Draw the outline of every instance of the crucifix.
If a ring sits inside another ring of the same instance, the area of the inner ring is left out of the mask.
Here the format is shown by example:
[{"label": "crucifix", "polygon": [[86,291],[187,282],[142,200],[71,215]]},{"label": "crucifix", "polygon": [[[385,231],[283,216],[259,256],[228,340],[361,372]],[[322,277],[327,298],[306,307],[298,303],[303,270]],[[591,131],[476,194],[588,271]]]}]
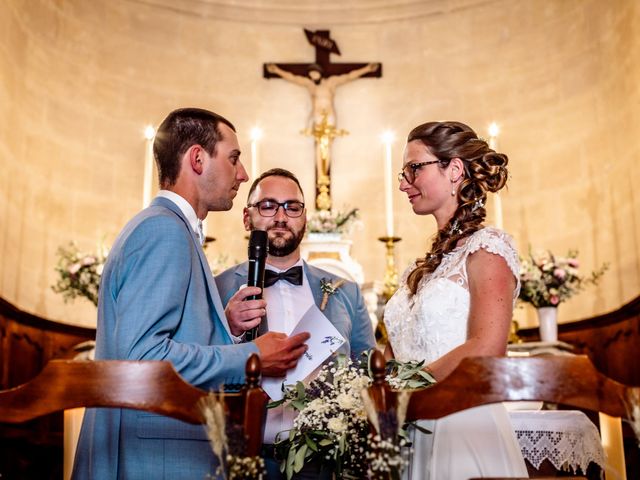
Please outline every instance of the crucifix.
[{"label": "crucifix", "polygon": [[301,133],[314,137],[316,150],[316,209],[321,210],[331,210],[330,183],[330,169],[331,165],[330,152],[331,143],[335,137],[347,135],[348,131],[336,128],[336,116],[333,101],[336,88],[345,83],[363,77],[381,77],[382,67],[380,63],[331,63],[330,58],[331,52],[340,55],[340,51],[335,41],[331,39],[328,30],[311,31],[306,29],[304,31],[308,41],[315,49],[316,56],[315,63],[266,63],[263,67],[264,78],[281,78],[295,84],[305,87],[310,93],[312,104],[310,119],[307,128]]}]

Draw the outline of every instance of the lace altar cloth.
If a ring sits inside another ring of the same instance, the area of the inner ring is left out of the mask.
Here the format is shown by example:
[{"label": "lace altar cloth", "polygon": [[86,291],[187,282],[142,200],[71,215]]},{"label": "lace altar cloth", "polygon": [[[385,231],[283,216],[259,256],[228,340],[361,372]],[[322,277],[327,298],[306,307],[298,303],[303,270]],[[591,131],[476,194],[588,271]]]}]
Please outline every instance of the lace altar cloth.
[{"label": "lace altar cloth", "polygon": [[605,457],[598,430],[585,414],[579,411],[512,411],[509,415],[524,457],[537,470],[546,458],[559,470],[585,473],[590,462],[594,462],[604,469],[605,463]]}]

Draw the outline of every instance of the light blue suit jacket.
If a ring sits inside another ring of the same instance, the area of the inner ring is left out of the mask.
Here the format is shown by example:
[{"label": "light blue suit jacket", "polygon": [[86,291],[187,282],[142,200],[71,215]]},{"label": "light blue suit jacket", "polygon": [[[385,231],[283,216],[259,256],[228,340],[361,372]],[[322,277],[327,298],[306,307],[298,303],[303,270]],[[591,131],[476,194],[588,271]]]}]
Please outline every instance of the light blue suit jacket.
[{"label": "light blue suit jacket", "polygon": [[[101,280],[96,341],[96,359],[153,360],[168,360],[186,381],[202,389],[214,389],[224,384],[244,382],[245,362],[250,354],[259,351],[254,343],[233,345],[218,290],[199,242],[179,208],[167,198],[155,198],[150,207],[141,212],[128,223],[118,237],[108,257]],[[154,479],[202,479],[208,474],[214,474],[217,463],[201,425],[192,425],[171,418],[127,409],[87,409],[83,422],[72,476],[77,480]]]},{"label": "light blue suit jacket", "polygon": [[[360,290],[356,283],[347,281],[330,297],[323,313],[328,318],[347,341],[337,352],[357,357],[363,352],[375,346],[375,340],[370,319]],[[225,307],[233,293],[237,292],[240,287],[247,282],[248,272],[248,262],[244,262],[223,272],[215,277],[216,282]],[[342,278],[326,271],[303,262],[303,267],[314,297],[316,305],[320,307],[322,301],[323,293],[320,286],[323,279],[329,282],[333,283]]]}]

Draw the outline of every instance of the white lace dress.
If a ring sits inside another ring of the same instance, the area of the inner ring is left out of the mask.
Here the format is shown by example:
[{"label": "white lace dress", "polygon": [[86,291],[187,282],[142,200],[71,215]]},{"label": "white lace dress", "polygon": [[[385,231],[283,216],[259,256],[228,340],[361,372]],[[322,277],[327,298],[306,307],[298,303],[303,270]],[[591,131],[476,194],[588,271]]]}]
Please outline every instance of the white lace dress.
[{"label": "white lace dress", "polygon": [[[386,305],[384,319],[390,342],[396,358],[401,361],[425,360],[428,365],[466,341],[470,299],[467,277],[466,262],[469,255],[481,249],[504,258],[518,280],[518,257],[511,238],[500,230],[488,226],[472,234],[466,242],[445,256],[436,271],[422,278],[416,294],[412,297],[405,282],[414,265],[410,266],[404,273],[399,289]],[[526,467],[507,413],[501,403],[467,410],[433,421],[425,421],[420,424],[434,433],[429,435],[413,430],[414,454],[403,478],[414,480],[456,480],[479,476],[528,476]],[[520,286],[519,281],[512,297],[516,302]]]}]

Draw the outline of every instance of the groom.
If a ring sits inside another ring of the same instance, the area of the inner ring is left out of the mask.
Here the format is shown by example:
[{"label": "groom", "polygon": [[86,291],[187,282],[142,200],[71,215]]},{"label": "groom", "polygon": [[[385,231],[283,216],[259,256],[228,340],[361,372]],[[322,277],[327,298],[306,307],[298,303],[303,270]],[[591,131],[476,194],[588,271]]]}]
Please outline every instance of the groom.
[{"label": "groom", "polygon": [[[239,143],[233,126],[227,119],[207,110],[187,108],[172,111],[159,127],[153,146],[159,174],[160,191],[149,207],[136,215],[123,229],[113,246],[103,272],[99,294],[96,351],[96,360],[168,360],[186,381],[199,388],[209,390],[224,384],[244,382],[245,363],[251,353],[260,353],[263,374],[280,377],[293,366],[306,349],[303,343],[309,334],[290,337],[275,333],[266,334],[247,344],[234,337],[242,332],[225,317],[219,293],[203,252],[201,222],[209,212],[229,210],[240,184],[249,180],[240,159]],[[116,480],[202,478],[216,472],[216,462],[203,427],[158,415],[133,410],[100,408],[86,410],[79,440],[73,474],[73,479]]]},{"label": "groom", "polygon": [[[247,205],[242,213],[246,231],[267,230],[269,251],[266,263],[264,300],[244,300],[248,296],[260,293],[259,287],[241,287],[247,283],[248,263],[237,265],[218,275],[216,279],[227,317],[236,324],[242,324],[245,331],[258,325],[266,311],[269,331],[289,333],[312,304],[321,307],[323,295],[320,282],[328,282],[339,287],[326,303],[323,313],[347,341],[337,352],[357,356],[376,345],[371,324],[360,289],[355,283],[346,281],[328,272],[307,264],[300,257],[300,244],[304,236],[306,227],[306,214],[303,193],[295,175],[285,169],[273,169],[264,173],[253,182],[249,192]],[[269,480],[285,478],[279,471],[279,462],[273,457],[273,444],[277,433],[292,428],[294,412],[281,406],[267,411],[263,450]],[[329,472],[323,472],[319,477],[318,466],[312,465],[295,475],[294,479],[308,479],[329,478]]]}]

